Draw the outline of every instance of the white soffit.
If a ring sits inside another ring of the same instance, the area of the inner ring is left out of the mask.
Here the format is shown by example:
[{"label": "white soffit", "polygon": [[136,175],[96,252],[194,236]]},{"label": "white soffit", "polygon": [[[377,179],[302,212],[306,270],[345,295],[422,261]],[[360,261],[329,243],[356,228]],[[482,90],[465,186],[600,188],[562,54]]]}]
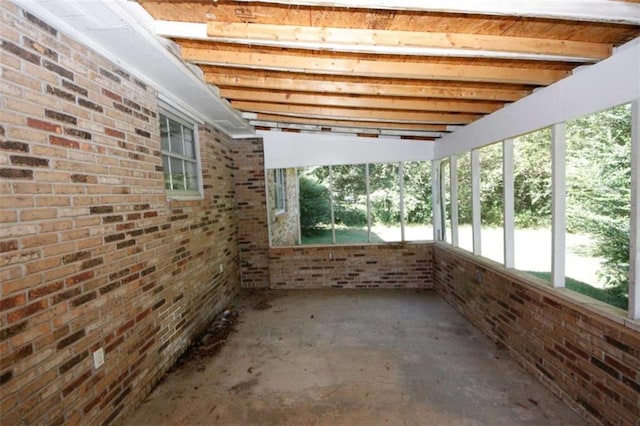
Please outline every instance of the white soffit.
[{"label": "white soffit", "polygon": [[171,43],[154,34],[154,20],[138,3],[124,0],[13,0],[16,4],[101,54],[154,88],[177,107],[188,113],[201,122],[207,122],[233,138],[238,138],[255,136],[253,128],[216,93],[214,89],[203,82],[197,74],[170,51]]},{"label": "white soffit", "polygon": [[366,138],[342,135],[305,134],[299,133],[258,131],[257,135],[263,137],[264,145],[265,169],[333,165],[394,162],[403,161],[427,161],[433,158],[433,142],[405,140],[385,137],[375,138]]},{"label": "white soffit", "polygon": [[434,158],[439,159],[510,138],[626,103],[640,98],[640,37],[615,50],[612,56],[596,64],[582,68],[571,76],[557,82],[451,133],[436,142]]}]

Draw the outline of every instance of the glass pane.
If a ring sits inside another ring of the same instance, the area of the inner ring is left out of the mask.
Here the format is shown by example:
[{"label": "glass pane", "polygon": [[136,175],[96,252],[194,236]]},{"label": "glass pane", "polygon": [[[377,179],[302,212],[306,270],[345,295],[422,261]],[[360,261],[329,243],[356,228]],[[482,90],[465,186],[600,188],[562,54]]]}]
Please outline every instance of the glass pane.
[{"label": "glass pane", "polygon": [[167,151],[169,150],[169,138],[168,140],[169,130],[167,120],[167,118],[162,115],[160,115],[160,126],[161,142],[161,146],[162,150]]},{"label": "glass pane", "polygon": [[183,126],[183,130],[184,150],[185,150],[184,155],[190,158],[195,158],[195,148],[193,136],[193,130]]},{"label": "glass pane", "polygon": [[551,134],[549,129],[544,129],[522,136],[514,140],[514,205],[515,221],[514,240],[515,250],[514,257],[516,269],[528,272],[542,279],[550,281],[552,240],[551,233]]},{"label": "glass pane", "polygon": [[504,206],[503,199],[504,184],[503,186],[502,147],[502,143],[496,143],[480,149],[480,192],[481,214],[481,255],[485,257],[496,261],[500,263],[504,263],[504,239],[503,210]]},{"label": "glass pane", "polygon": [[451,225],[451,182],[450,177],[451,165],[449,160],[442,162],[441,171],[441,177],[442,187],[441,187],[443,202],[443,213],[444,219],[443,223],[444,229],[444,240],[450,243],[452,242]]},{"label": "glass pane", "polygon": [[[333,166],[333,194],[335,229],[336,239],[336,243],[359,243],[368,242],[367,209],[366,183],[365,180],[365,165],[345,165],[341,166]],[[382,241],[377,235],[371,234],[372,242],[378,242]]]},{"label": "glass pane", "polygon": [[170,152],[183,155],[184,153],[182,141],[182,126],[178,123],[172,120],[169,120],[170,142]]},{"label": "glass pane", "polygon": [[171,158],[170,157],[171,174],[173,190],[184,190],[185,188],[184,178],[185,172],[183,168],[183,162],[181,159]]},{"label": "glass pane", "polygon": [[400,208],[399,177],[399,167],[397,163],[383,163],[369,165],[371,214],[372,231],[384,241],[401,241]]},{"label": "glass pane", "polygon": [[169,157],[164,155],[163,156],[164,177],[165,181],[165,189],[172,189],[171,177],[171,173],[169,161]]},{"label": "glass pane", "polygon": [[197,183],[197,171],[196,164],[191,162],[185,161],[184,163],[186,167],[186,189],[194,191],[198,190]]},{"label": "glass pane", "polygon": [[428,240],[433,240],[432,215],[431,184],[431,162],[427,161],[419,162],[407,162],[403,163],[404,191],[405,235],[405,241]]},{"label": "glass pane", "polygon": [[457,162],[458,186],[458,208],[459,222],[458,237],[459,247],[469,251],[473,251],[472,218],[471,183],[471,158],[470,151],[459,157]]},{"label": "glass pane", "polygon": [[627,308],[629,280],[630,203],[631,137],[631,108],[628,104],[567,122],[567,224],[566,247],[566,287],[619,307],[623,309]]},{"label": "glass pane", "polygon": [[309,167],[299,170],[299,191],[300,213],[300,222],[303,244],[331,244],[333,240],[332,234],[331,215],[329,171],[329,167]]}]

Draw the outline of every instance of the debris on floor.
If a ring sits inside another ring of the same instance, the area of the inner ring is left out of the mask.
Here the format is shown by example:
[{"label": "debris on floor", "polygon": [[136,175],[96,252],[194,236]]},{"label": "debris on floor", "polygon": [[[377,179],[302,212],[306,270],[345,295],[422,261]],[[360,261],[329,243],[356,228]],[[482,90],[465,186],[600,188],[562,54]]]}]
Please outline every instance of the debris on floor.
[{"label": "debris on floor", "polygon": [[210,323],[204,331],[177,360],[172,370],[178,369],[187,363],[199,360],[204,361],[197,366],[198,371],[204,371],[206,368],[206,359],[214,355],[221,349],[230,333],[233,332],[238,319],[239,312],[229,307],[216,316]]}]

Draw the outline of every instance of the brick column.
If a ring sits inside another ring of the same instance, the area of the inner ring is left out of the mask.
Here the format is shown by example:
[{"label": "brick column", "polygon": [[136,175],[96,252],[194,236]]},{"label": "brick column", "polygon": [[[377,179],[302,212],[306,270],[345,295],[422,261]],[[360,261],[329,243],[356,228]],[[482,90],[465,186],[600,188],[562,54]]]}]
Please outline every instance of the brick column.
[{"label": "brick column", "polygon": [[242,287],[250,288],[269,287],[269,272],[268,255],[269,247],[266,198],[266,190],[264,176],[264,158],[263,143],[262,138],[235,140],[233,152],[236,171],[235,176],[238,231],[238,244],[240,256],[241,278]]}]

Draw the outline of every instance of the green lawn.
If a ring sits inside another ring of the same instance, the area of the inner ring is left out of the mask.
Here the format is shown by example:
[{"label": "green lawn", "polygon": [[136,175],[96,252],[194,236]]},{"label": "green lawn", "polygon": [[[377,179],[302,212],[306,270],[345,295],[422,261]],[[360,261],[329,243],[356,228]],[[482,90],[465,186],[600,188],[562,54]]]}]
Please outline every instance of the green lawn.
[{"label": "green lawn", "polygon": [[[336,242],[339,244],[362,243],[366,243],[368,242],[366,229],[352,228],[336,228],[335,232],[336,234]],[[324,229],[311,236],[307,236],[303,235],[302,240],[302,244],[332,244],[332,233],[331,229]],[[384,242],[379,236],[372,232],[371,235],[371,243],[379,243]]]},{"label": "green lawn", "polygon": [[[611,305],[626,310],[628,309],[628,298],[626,297],[613,294],[604,289],[597,288],[583,282],[567,277],[565,281],[566,288]],[[526,272],[531,274],[546,281],[551,281],[551,272],[527,271]]]}]

